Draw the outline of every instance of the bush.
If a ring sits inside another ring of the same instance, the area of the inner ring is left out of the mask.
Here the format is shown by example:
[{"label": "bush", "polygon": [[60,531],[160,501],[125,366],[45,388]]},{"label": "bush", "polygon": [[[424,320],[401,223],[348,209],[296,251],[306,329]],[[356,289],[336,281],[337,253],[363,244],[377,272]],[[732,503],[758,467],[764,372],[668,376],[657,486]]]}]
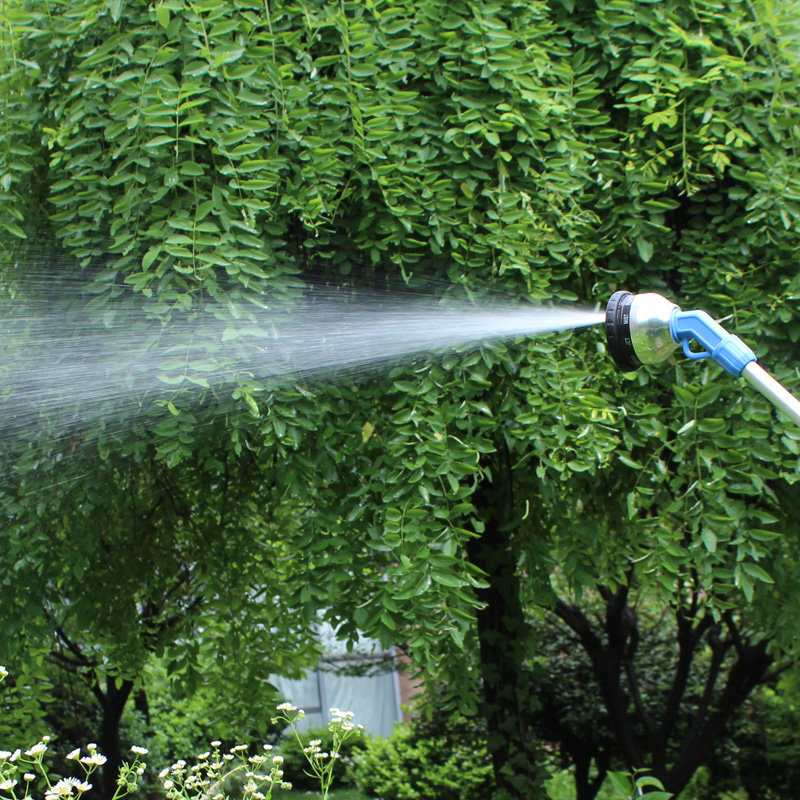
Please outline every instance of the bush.
[{"label": "bush", "polygon": [[368,796],[391,800],[472,800],[476,797],[489,796],[493,788],[492,766],[484,746],[475,744],[470,738],[456,737],[449,735],[421,735],[420,729],[399,725],[390,738],[367,738],[365,750],[354,756],[356,783]]}]

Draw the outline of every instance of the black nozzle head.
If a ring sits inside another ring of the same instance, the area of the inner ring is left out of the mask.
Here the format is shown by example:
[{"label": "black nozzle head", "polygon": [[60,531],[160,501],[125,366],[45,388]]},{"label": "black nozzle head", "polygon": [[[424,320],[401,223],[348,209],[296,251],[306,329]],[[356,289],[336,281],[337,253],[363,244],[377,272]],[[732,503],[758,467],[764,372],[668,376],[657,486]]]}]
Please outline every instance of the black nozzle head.
[{"label": "black nozzle head", "polygon": [[606,310],[605,329],[609,352],[617,366],[624,372],[633,372],[643,364],[635,353],[631,339],[630,320],[630,314],[631,304],[635,296],[632,292],[622,290],[614,293],[609,299]]}]

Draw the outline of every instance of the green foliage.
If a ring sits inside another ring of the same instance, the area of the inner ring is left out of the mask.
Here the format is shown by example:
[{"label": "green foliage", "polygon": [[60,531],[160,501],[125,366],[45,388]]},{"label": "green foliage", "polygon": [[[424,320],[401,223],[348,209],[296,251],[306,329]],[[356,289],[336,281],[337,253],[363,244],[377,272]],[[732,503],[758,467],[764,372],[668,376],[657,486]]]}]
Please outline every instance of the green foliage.
[{"label": "green foliage", "polygon": [[[78,484],[65,490],[43,518],[24,518],[18,528],[7,532],[12,558],[16,559],[17,577],[4,596],[4,602],[21,609],[45,603],[45,616],[24,618],[29,632],[41,635],[55,622],[64,638],[65,658],[77,668],[100,667],[90,652],[77,659],[69,649],[70,637],[90,628],[112,662],[112,670],[137,672],[154,651],[167,656],[171,673],[179,674],[190,691],[201,684],[197,664],[207,656],[212,673],[220,645],[239,661],[240,675],[249,668],[255,685],[267,681],[242,645],[242,637],[263,639],[259,651],[281,650],[278,660],[288,670],[302,651],[315,649],[302,624],[293,627],[277,590],[269,606],[244,588],[259,587],[268,568],[276,578],[284,568],[291,570],[280,542],[274,542],[276,550],[257,541],[252,534],[260,526],[262,509],[250,495],[250,510],[232,501],[249,490],[257,495],[265,488],[263,471],[247,459],[234,462],[231,455],[209,448],[198,462],[181,470],[158,467],[152,452],[132,454],[123,468],[118,463],[95,464],[92,486]],[[60,542],[69,555],[69,569],[37,589],[37,576],[42,567],[33,554],[48,541],[53,545]],[[178,633],[189,633],[202,609],[204,640],[186,638],[175,642]],[[280,639],[264,626],[270,615],[283,621]],[[5,648],[34,644],[17,639],[3,642]],[[103,582],[82,579],[99,571],[104,574]],[[251,611],[262,625],[253,631]],[[226,460],[233,471],[221,476]],[[108,506],[114,496],[121,504]]]},{"label": "green foliage", "polygon": [[[153,768],[153,776],[189,753],[204,752],[212,740],[220,740],[228,746],[241,741],[273,741],[277,731],[263,710],[274,705],[277,696],[261,684],[253,684],[246,700],[240,687],[232,681],[225,682],[212,673],[191,693],[186,692],[180,674],[169,676],[165,659],[153,658],[149,662],[141,679],[141,687],[134,697],[134,706],[127,709],[121,724],[121,737],[124,742],[145,744],[150,752],[148,761]],[[232,691],[220,701],[227,686]]]},{"label": "green foliage", "polygon": [[[97,315],[112,307],[122,281],[163,321],[203,308],[230,321],[230,336],[240,335],[246,299],[265,290],[273,297],[295,296],[312,260],[322,274],[344,281],[446,277],[471,289],[488,284],[531,298],[602,300],[621,283],[662,290],[732,321],[790,384],[797,337],[792,326],[798,199],[793,65],[783,58],[767,21],[745,3],[723,12],[712,3],[493,4],[422,2],[264,5],[133,1],[120,5],[76,0],[49,17],[36,4],[15,6],[18,39],[8,38],[4,58],[19,68],[3,73],[3,99],[22,127],[14,141],[45,141],[34,157],[47,160],[45,177],[32,185],[12,166],[1,213],[19,215],[23,193],[48,206],[55,233],[86,265]],[[768,595],[770,569],[787,588],[794,566],[767,533],[775,481],[794,481],[798,442],[793,431],[730,381],[712,384],[715,367],[674,366],[675,393],[654,372],[620,379],[586,336],[520,344],[400,371],[389,385],[301,388],[255,398],[264,389],[242,375],[227,431],[235,453],[247,442],[265,459],[277,458],[293,507],[313,507],[314,520],[292,544],[313,553],[313,579],[297,586],[292,600],[300,608],[328,607],[335,618],[349,617],[336,598],[360,596],[356,623],[388,640],[412,623],[411,647],[426,659],[443,635],[460,646],[469,634],[478,577],[463,558],[462,545],[481,525],[470,498],[501,435],[510,447],[530,513],[519,524],[520,559],[528,575],[540,574],[552,557],[578,582],[619,576],[627,553],[646,559],[647,572],[670,592],[691,563],[724,605],[732,588]],[[174,464],[197,455],[199,417],[182,378],[160,425],[150,427],[158,459]],[[613,471],[628,488],[629,534],[590,528],[572,537],[600,471]],[[111,237],[100,259],[98,237]],[[542,530],[566,532],[542,541]],[[363,442],[365,422],[376,427]]]},{"label": "green foliage", "polygon": [[478,740],[466,741],[462,738],[433,735],[428,735],[420,728],[398,725],[390,738],[368,738],[366,750],[354,756],[357,784],[367,796],[391,800],[469,800],[477,796],[490,795],[493,786],[492,767],[484,745]]},{"label": "green foliage", "polygon": [[23,664],[24,672],[18,673],[11,663],[12,675],[0,683],[0,707],[3,711],[0,715],[0,749],[13,749],[12,745],[19,741],[35,741],[53,732],[47,717],[48,710],[59,710],[56,701],[57,691],[46,671],[28,662]]},{"label": "green foliage", "polygon": [[675,795],[664,791],[661,782],[654,778],[645,774],[641,775],[624,772],[608,772],[607,779],[613,793],[612,796],[621,800],[635,800],[645,794],[652,800],[670,800]]}]

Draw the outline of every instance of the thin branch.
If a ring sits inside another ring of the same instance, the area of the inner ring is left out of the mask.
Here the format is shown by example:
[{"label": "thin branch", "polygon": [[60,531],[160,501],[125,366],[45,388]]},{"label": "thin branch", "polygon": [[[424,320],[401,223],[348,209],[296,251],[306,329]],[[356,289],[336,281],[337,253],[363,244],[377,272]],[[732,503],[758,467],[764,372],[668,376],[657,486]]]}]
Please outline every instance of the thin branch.
[{"label": "thin branch", "polygon": [[[712,657],[707,674],[703,692],[682,748],[681,753],[693,747],[697,741],[703,728],[711,703],[719,674],[726,655],[732,644],[730,640],[719,638],[719,627],[716,625],[711,628],[709,635],[709,644],[712,650]],[[680,754],[676,760],[680,760]]]},{"label": "thin branch", "polygon": [[693,626],[693,619],[685,617],[678,608],[676,615],[678,650],[678,658],[669,695],[666,701],[664,717],[656,732],[662,757],[665,757],[666,743],[672,734],[689,682],[691,667],[697,652],[697,648],[707,631],[715,624],[712,615],[707,612],[697,625]]},{"label": "thin branch", "polygon": [[569,605],[559,598],[555,605],[554,612],[579,637],[587,653],[594,649],[602,650],[602,643],[600,639],[593,631],[591,625],[586,617],[578,607]]},{"label": "thin branch", "polygon": [[630,637],[629,644],[625,651],[623,663],[628,683],[637,713],[645,728],[648,735],[652,735],[656,728],[655,722],[645,706],[642,696],[635,663],[635,656],[640,640],[637,623],[633,619],[630,625]]},{"label": "thin branch", "polygon": [[88,668],[92,668],[97,665],[89,660],[80,646],[72,641],[60,625],[55,628],[59,642],[67,648],[73,656],[76,664]]},{"label": "thin branch", "polygon": [[[756,686],[764,683],[774,658],[767,652],[768,640],[764,639],[753,645],[742,644],[742,649],[737,652],[737,659],[730,668],[724,688],[714,705],[714,710],[702,724],[697,715],[694,723],[670,771],[673,784],[683,786],[701,763],[706,759],[713,744],[722,733],[731,716]],[[704,716],[709,707],[704,696]],[[730,648],[732,641],[728,640],[726,649]]]},{"label": "thin branch", "polygon": [[[587,618],[579,608],[568,605],[559,599],[556,603],[554,611],[577,635],[592,664],[593,671],[607,709],[612,728],[616,733],[621,748],[629,764],[635,768],[643,766],[643,755],[634,730],[628,710],[629,701],[620,684],[621,652],[612,653],[613,647],[610,642],[607,650],[591,626]],[[619,602],[627,593],[627,587],[620,587],[616,593],[608,595],[615,605],[608,606],[607,621],[613,617],[619,607]]]},{"label": "thin branch", "polygon": [[798,662],[798,658],[793,658],[772,670],[768,671],[765,675],[763,683],[767,684],[774,683],[778,677],[788,670],[797,666]]},{"label": "thin branch", "polygon": [[730,611],[726,611],[722,618],[731,636],[732,641],[737,653],[741,654],[745,651],[745,646],[738,627]]}]

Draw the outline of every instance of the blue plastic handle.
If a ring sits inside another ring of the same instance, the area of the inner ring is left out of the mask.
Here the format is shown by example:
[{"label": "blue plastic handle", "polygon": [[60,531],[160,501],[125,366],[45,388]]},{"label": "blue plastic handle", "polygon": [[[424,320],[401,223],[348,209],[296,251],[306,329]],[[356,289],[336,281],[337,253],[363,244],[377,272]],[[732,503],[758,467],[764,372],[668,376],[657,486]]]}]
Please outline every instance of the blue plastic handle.
[{"label": "blue plastic handle", "polygon": [[[739,377],[747,364],[757,360],[753,351],[738,337],[728,332],[705,312],[700,310],[683,311],[676,307],[670,319],[670,332],[674,341],[682,345],[684,354],[689,358],[694,359],[712,358],[734,377]],[[692,351],[689,346],[692,339],[696,339],[705,350],[701,352]]]}]

